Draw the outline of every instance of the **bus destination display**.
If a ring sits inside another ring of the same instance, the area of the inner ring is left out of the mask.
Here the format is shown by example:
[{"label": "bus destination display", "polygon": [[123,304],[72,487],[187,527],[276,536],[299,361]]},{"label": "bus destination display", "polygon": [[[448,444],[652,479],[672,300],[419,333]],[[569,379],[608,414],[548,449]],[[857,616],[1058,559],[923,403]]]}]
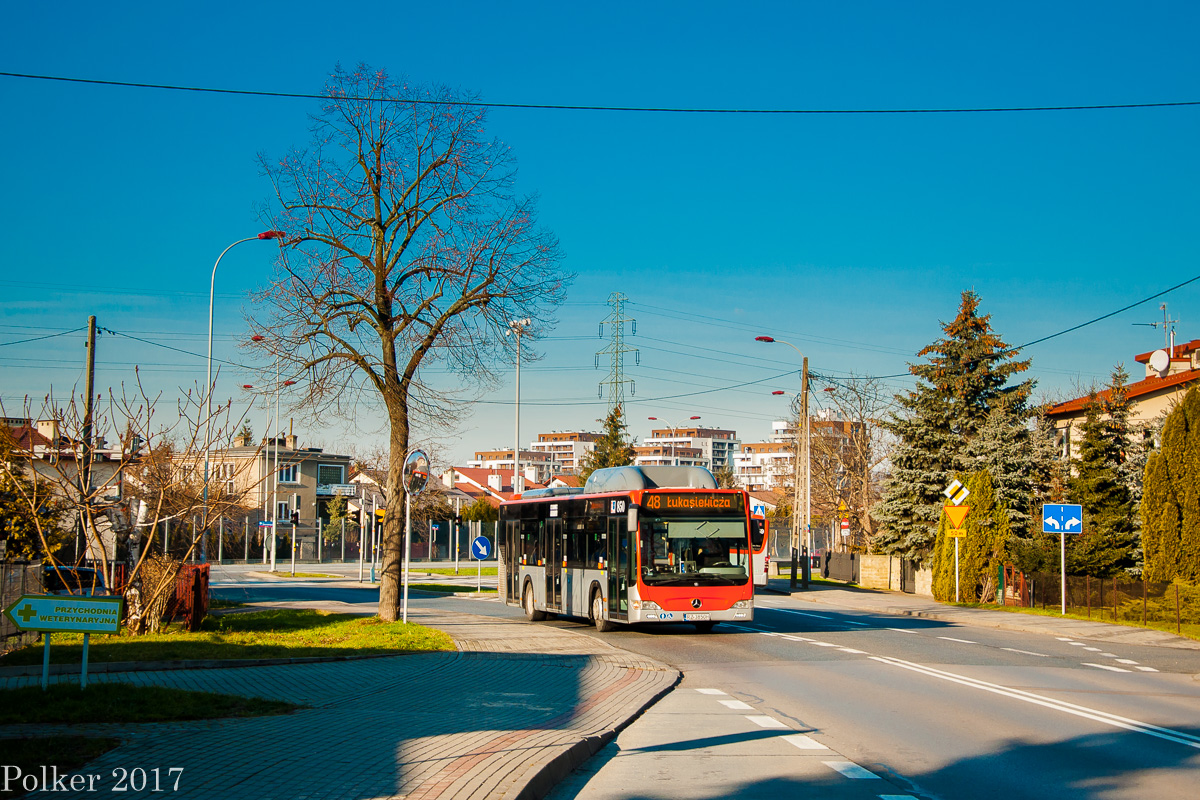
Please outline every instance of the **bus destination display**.
[{"label": "bus destination display", "polygon": [[660,515],[683,514],[731,514],[740,515],[744,513],[741,493],[714,493],[696,492],[694,493],[665,493],[647,494],[643,499],[642,506],[647,512]]}]

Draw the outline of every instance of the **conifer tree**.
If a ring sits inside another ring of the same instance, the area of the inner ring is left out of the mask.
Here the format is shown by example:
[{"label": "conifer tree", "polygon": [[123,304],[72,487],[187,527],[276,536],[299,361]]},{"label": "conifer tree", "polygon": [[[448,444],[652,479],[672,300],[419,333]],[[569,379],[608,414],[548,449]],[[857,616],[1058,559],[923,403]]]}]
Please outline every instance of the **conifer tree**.
[{"label": "conifer tree", "polygon": [[[990,601],[995,597],[997,569],[1003,562],[1010,526],[1007,510],[997,499],[994,482],[987,470],[979,470],[966,477],[965,484],[970,493],[968,503],[970,511],[963,523],[964,535],[958,539],[958,572],[959,596],[963,602]],[[949,602],[955,600],[955,540],[948,535],[950,525],[944,512],[939,526],[932,564],[933,578],[933,592],[936,599]]]},{"label": "conifer tree", "polygon": [[1012,525],[1008,539],[1007,560],[1026,573],[1046,571],[1057,567],[1059,554],[1057,537],[1043,532],[1041,517],[1041,505],[1045,503],[1060,503],[1065,501],[1068,474],[1067,463],[1061,458],[1054,423],[1043,413],[1038,413],[1030,430],[1031,478],[1032,494],[1029,501],[1029,520],[1024,526]]},{"label": "conifer tree", "polygon": [[1134,505],[1131,493],[1122,479],[1121,471],[1129,434],[1129,398],[1124,386],[1124,372],[1119,368],[1114,371],[1111,385],[1104,398],[1094,392],[1089,396],[1078,457],[1074,463],[1074,474],[1068,482],[1068,495],[1073,502],[1082,506],[1084,517],[1083,534],[1072,536],[1068,545],[1068,572],[1106,578],[1121,570],[1133,567],[1137,540],[1134,524]]},{"label": "conifer tree", "polygon": [[1193,389],[1166,418],[1163,428],[1161,448],[1149,456],[1146,467],[1142,509],[1143,523],[1144,575],[1148,580],[1165,581],[1179,579],[1192,583],[1200,583],[1200,391]]},{"label": "conifer tree", "polygon": [[581,464],[580,477],[585,483],[589,475],[597,469],[609,467],[624,466],[632,464],[636,454],[627,437],[625,423],[621,406],[617,405],[605,418],[603,435],[595,442],[593,450],[585,456]]},{"label": "conifer tree", "polygon": [[891,470],[881,502],[874,508],[881,527],[873,543],[874,549],[924,560],[930,558],[940,511],[941,493],[954,472],[969,472],[975,467],[966,449],[995,408],[1006,408],[1016,418],[1023,418],[1033,381],[1011,383],[1013,377],[1029,368],[1029,360],[1015,361],[1015,353],[991,330],[990,315],[979,315],[979,295],[964,291],[956,320],[942,326],[944,336],[917,353],[928,360],[908,367],[918,380],[914,390],[896,397],[902,409],[883,423],[898,441],[891,455]]},{"label": "conifer tree", "polygon": [[68,517],[69,508],[53,491],[47,481],[37,479],[31,468],[28,472],[16,455],[17,446],[9,434],[7,426],[0,426],[0,544],[0,560],[30,559],[52,554],[62,547],[70,537],[70,528],[62,523]]},{"label": "conifer tree", "polygon": [[930,563],[931,574],[931,590],[935,599],[944,602],[953,602],[955,598],[954,551],[955,547],[954,539],[948,535],[951,525],[945,514],[939,511],[940,515]]}]

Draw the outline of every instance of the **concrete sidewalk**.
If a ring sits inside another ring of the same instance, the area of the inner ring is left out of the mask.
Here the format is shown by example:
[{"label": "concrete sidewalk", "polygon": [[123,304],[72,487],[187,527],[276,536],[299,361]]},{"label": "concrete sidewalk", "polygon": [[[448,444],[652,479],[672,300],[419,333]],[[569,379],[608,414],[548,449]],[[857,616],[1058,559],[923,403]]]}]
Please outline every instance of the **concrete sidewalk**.
[{"label": "concrete sidewalk", "polygon": [[[273,798],[444,798],[448,800],[542,797],[556,782],[602,747],[639,714],[678,683],[681,673],[660,663],[615,648],[597,639],[557,628],[453,612],[410,610],[410,620],[448,632],[459,651],[315,663],[102,673],[92,676],[93,682],[114,681],[266,697],[310,706],[285,716],[131,725],[12,725],[0,727],[0,737],[65,734],[112,735],[124,743],[79,771],[102,775],[101,783],[111,790],[113,770],[184,768],[175,797],[269,800]],[[41,677],[0,674],[0,688],[37,684]],[[78,681],[78,671],[53,677],[60,681]],[[56,797],[93,797],[94,793],[56,793]]]},{"label": "concrete sidewalk", "polygon": [[1200,650],[1200,642],[1163,631],[1094,621],[947,605],[926,597],[899,592],[815,583],[811,583],[808,590],[801,589],[791,592],[789,578],[768,579],[768,589],[803,601],[834,605],[866,612],[933,619],[963,625],[1082,638],[1100,641]]}]

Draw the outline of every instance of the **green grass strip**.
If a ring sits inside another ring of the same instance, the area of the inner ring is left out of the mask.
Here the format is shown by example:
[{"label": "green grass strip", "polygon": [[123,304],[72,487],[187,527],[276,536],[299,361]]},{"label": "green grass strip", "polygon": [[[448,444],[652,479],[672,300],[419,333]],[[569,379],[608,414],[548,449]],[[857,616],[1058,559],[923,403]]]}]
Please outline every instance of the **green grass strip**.
[{"label": "green grass strip", "polygon": [[76,683],[55,683],[44,691],[38,686],[0,690],[0,724],[37,724],[126,723],[162,722],[285,714],[301,707],[292,703],[231,695],[184,690],[158,686],[136,686],[124,683],[95,683],[82,690]]},{"label": "green grass strip", "polygon": [[[265,659],[441,651],[453,651],[455,647],[450,637],[443,632],[413,623],[384,622],[377,617],[364,617],[305,609],[270,609],[262,611],[208,616],[201,631],[192,634],[177,628],[145,636],[118,635],[91,635],[88,660],[93,663],[221,659]],[[82,635],[54,634],[51,643],[51,662],[57,664],[80,664],[82,654]],[[41,664],[43,646],[38,643],[0,657],[0,666]]]}]

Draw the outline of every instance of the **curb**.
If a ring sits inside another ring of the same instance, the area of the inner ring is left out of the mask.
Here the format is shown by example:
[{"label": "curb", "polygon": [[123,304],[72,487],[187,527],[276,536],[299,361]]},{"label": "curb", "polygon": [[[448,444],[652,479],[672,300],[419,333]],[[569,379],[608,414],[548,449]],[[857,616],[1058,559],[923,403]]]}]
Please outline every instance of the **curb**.
[{"label": "curb", "polygon": [[643,713],[676,688],[682,680],[683,675],[679,670],[675,670],[676,677],[672,683],[649,698],[613,728],[600,734],[584,737],[556,755],[533,774],[515,796],[515,800],[540,800],[544,797],[572,772],[610,743],[626,728],[639,718]]}]

